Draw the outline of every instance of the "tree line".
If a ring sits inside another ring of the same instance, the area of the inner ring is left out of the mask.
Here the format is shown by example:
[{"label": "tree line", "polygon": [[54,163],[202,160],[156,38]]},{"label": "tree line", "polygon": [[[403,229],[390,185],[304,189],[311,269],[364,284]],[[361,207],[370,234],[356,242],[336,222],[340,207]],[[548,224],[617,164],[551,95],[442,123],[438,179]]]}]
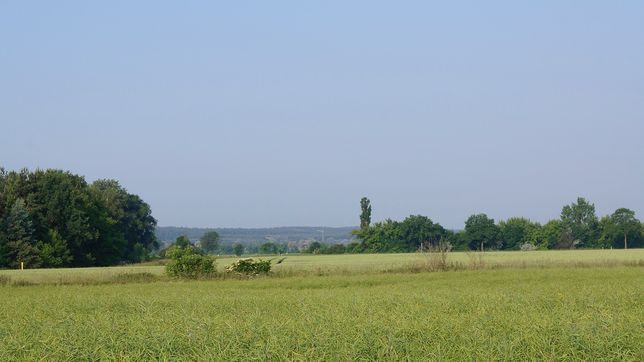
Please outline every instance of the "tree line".
[{"label": "tree line", "polygon": [[543,225],[522,217],[515,217],[497,222],[483,213],[472,215],[465,221],[464,230],[454,231],[446,229],[426,216],[412,215],[401,221],[387,220],[371,224],[371,203],[366,197],[361,200],[360,228],[353,232],[360,241],[359,245],[349,244],[346,249],[355,252],[412,252],[424,247],[436,247],[440,242],[449,243],[450,247],[456,250],[511,250],[597,248],[627,248],[644,246],[644,224],[635,217],[635,212],[626,208],[619,208],[614,213],[598,218],[595,211],[595,205],[580,197],[574,202],[563,207],[559,219],[550,220]]},{"label": "tree line", "polygon": [[66,171],[50,169],[30,171],[26,169],[9,172],[0,167],[0,268],[18,268],[22,261],[28,268],[49,267],[103,266],[139,262],[147,259],[159,245],[155,236],[156,219],[152,217],[150,207],[139,196],[129,193],[116,180],[98,180],[88,185],[83,177]]}]

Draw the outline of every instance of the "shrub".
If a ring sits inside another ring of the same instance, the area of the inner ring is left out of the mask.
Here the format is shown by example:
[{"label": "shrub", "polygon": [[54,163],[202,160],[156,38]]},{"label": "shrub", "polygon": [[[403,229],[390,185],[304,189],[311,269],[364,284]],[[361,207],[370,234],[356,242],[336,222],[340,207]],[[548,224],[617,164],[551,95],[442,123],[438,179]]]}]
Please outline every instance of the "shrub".
[{"label": "shrub", "polygon": [[[268,274],[272,267],[272,260],[260,260],[262,259],[255,260],[252,258],[243,258],[245,259],[240,259],[225,268],[227,272],[232,272],[243,275],[252,276],[263,274]],[[281,263],[283,259],[278,262],[278,264]]]},{"label": "shrub", "polygon": [[212,275],[215,271],[215,264],[213,259],[209,256],[201,255],[192,246],[182,247],[175,247],[168,248],[166,255],[171,259],[166,266],[166,273],[171,276],[175,277],[196,279],[206,277]]}]

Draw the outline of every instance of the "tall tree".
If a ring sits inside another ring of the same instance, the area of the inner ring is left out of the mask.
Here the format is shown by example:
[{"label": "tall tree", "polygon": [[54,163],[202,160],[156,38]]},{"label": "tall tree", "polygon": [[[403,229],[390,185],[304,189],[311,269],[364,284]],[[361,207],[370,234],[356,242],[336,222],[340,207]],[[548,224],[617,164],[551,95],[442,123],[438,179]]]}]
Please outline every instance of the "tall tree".
[{"label": "tall tree", "polygon": [[220,236],[216,231],[212,230],[213,231],[206,231],[200,239],[200,247],[208,254],[216,252],[219,246],[219,242]]},{"label": "tall tree", "polygon": [[6,246],[6,258],[8,261],[8,266],[14,268],[19,267],[21,263],[30,268],[36,268],[40,266],[41,261],[35,246],[34,231],[32,222],[23,199],[17,199],[13,204],[7,217]]},{"label": "tall tree", "polygon": [[577,245],[589,247],[594,247],[599,238],[599,227],[598,219],[595,213],[595,208],[594,204],[589,203],[585,198],[579,197],[577,201],[563,207],[561,214],[561,220],[564,233],[568,233],[571,239],[571,248]]},{"label": "tall tree", "polygon": [[360,226],[361,230],[368,228],[371,222],[371,216],[372,210],[371,206],[370,201],[367,197],[363,197],[360,202],[361,207],[360,222]]},{"label": "tall tree", "polygon": [[624,245],[624,249],[628,249],[628,236],[633,233],[639,232],[640,226],[640,222],[635,216],[635,212],[626,208],[618,208],[610,217],[610,218],[617,231],[623,236]]},{"label": "tall tree", "polygon": [[498,247],[498,240],[499,232],[498,228],[495,224],[493,219],[489,218],[486,214],[481,213],[470,216],[465,223],[465,235],[470,244],[470,248],[475,249],[480,248],[481,251],[484,251],[485,247],[491,248],[494,247]]}]

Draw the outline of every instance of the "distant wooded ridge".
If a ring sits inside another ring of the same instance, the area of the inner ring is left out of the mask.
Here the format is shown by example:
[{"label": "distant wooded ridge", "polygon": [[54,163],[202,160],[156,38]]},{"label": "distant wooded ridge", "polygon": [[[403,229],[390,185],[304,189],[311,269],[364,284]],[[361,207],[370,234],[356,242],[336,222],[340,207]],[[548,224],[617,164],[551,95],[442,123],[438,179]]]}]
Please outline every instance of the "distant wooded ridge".
[{"label": "distant wooded ridge", "polygon": [[207,231],[215,231],[219,234],[221,243],[261,244],[267,242],[278,242],[282,243],[295,241],[308,240],[313,240],[322,241],[323,238],[326,243],[346,243],[353,240],[352,231],[358,228],[353,226],[345,227],[283,227],[261,228],[201,228],[185,227],[161,226],[156,228],[156,235],[158,240],[163,243],[173,242],[179,236],[184,235],[193,240],[197,240],[203,236]]}]

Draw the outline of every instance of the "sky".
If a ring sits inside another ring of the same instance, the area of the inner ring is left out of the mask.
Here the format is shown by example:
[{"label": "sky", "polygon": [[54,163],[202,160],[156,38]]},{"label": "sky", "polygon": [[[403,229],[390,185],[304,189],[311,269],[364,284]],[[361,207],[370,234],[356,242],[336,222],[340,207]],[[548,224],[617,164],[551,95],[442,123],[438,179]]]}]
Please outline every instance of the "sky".
[{"label": "sky", "polygon": [[628,206],[644,220],[644,1],[234,1],[226,2],[204,1],[4,1],[0,2],[0,164],[10,170],[44,168],[66,169],[92,180],[111,177],[150,204],[159,225],[214,227],[325,226],[358,225],[360,197],[371,198],[374,221],[422,213],[449,228],[461,228],[468,215],[482,212],[497,220],[519,215],[543,222],[559,216],[562,207],[582,196],[594,203],[600,216]]}]

